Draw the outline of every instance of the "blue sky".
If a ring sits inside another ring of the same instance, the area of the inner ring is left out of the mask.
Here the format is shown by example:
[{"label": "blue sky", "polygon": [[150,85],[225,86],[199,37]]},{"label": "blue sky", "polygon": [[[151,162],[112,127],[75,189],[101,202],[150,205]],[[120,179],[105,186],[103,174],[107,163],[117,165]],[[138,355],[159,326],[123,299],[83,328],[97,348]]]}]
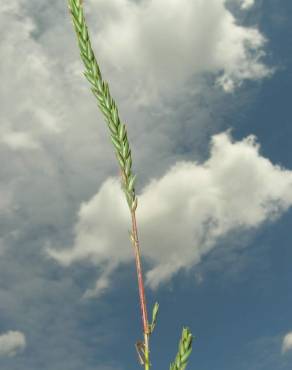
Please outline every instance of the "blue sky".
[{"label": "blue sky", "polygon": [[[231,0],[181,1],[86,0],[85,10],[93,46],[103,74],[119,107],[121,118],[127,125],[137,183],[138,208],[137,215],[149,314],[155,301],[160,303],[157,326],[150,342],[152,368],[168,368],[176,353],[182,327],[189,326],[195,338],[188,368],[204,370],[289,370],[292,364],[291,268],[292,160],[290,155],[292,63],[291,27],[292,3],[288,0]],[[134,258],[127,231],[131,225],[126,202],[120,188],[117,166],[105,124],[84,77],[76,41],[66,2],[35,0],[12,0],[0,8],[1,99],[0,152],[2,157],[0,191],[0,368],[7,370],[122,370],[139,368],[134,343],[142,337],[142,332]]]}]

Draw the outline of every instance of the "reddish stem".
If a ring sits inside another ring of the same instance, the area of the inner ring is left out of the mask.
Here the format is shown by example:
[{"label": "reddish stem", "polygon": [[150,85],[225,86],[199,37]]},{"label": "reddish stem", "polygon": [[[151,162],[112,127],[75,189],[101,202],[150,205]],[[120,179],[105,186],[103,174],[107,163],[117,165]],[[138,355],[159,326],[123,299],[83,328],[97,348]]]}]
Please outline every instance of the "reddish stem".
[{"label": "reddish stem", "polygon": [[135,252],[136,266],[138,282],[140,300],[142,319],[144,331],[144,334],[148,334],[149,330],[148,325],[148,319],[147,314],[146,299],[145,295],[143,278],[142,271],[141,259],[140,254],[140,250],[138,236],[137,228],[135,211],[131,211],[132,221],[132,226],[133,234],[135,242],[135,249],[134,247]]},{"label": "reddish stem", "polygon": [[[134,244],[133,244],[135,255],[136,266],[138,283],[139,294],[140,300],[141,312],[143,327],[144,334],[148,339],[149,330],[146,301],[144,286],[141,260],[139,243],[137,226],[135,210],[131,211],[132,225],[132,231],[134,239]],[[126,183],[126,177],[123,171],[120,169],[120,173],[125,185]],[[149,343],[145,343],[146,347]]]}]

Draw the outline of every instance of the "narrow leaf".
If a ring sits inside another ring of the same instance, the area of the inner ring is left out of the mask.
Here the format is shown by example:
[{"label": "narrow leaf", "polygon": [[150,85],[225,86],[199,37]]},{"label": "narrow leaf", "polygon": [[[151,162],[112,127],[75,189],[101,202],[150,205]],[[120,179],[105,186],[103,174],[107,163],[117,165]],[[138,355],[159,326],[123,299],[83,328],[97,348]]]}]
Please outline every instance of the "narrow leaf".
[{"label": "narrow leaf", "polygon": [[158,311],[159,307],[159,304],[156,302],[153,308],[152,315],[152,323],[155,325],[157,318]]}]

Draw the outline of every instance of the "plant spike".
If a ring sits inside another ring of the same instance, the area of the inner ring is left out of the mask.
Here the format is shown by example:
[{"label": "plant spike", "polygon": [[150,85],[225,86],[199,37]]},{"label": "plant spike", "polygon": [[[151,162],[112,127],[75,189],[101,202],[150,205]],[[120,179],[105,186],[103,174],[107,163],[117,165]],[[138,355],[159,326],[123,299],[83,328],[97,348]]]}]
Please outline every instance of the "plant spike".
[{"label": "plant spike", "polygon": [[192,343],[193,337],[191,333],[188,328],[183,328],[182,335],[179,345],[178,352],[174,362],[170,365],[170,370],[183,370],[186,368],[188,359],[191,353],[192,349]]},{"label": "plant spike", "polygon": [[73,22],[79,45],[81,58],[84,64],[86,70],[83,74],[91,85],[91,91],[97,99],[98,106],[104,116],[110,131],[111,139],[115,149],[117,159],[119,163],[123,177],[123,189],[125,193],[129,209],[132,210],[137,202],[136,199],[134,183],[136,175],[133,175],[131,166],[132,166],[131,152],[125,124],[122,124],[120,120],[117,107],[110,94],[107,82],[103,81],[100,70],[95,57],[88,34],[88,30],[85,21],[82,4],[82,0],[68,0],[69,6],[69,10],[72,16]]}]

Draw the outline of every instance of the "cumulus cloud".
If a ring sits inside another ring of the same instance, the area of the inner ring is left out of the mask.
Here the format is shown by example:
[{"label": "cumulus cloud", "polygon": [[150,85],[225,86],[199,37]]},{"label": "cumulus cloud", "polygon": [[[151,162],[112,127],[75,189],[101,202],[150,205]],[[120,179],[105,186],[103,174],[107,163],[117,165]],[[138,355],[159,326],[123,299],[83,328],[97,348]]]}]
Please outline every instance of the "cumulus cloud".
[{"label": "cumulus cloud", "polygon": [[283,339],[282,344],[282,354],[283,354],[289,351],[292,351],[292,332],[290,332],[286,334]]},{"label": "cumulus cloud", "polygon": [[[59,2],[49,3],[43,1],[12,0],[0,8],[0,29],[2,36],[0,47],[1,60],[0,71],[4,88],[0,92],[1,111],[0,124],[0,148],[2,157],[9,168],[3,168],[2,184],[11,190],[20,208],[27,210],[31,217],[21,217],[30,224],[48,219],[48,209],[54,208],[58,217],[51,216],[49,222],[54,223],[57,218],[59,223],[65,211],[73,205],[72,194],[77,203],[89,194],[97,179],[91,169],[98,164],[101,175],[110,172],[109,159],[110,148],[104,139],[104,122],[96,110],[96,106],[86,81],[82,77],[83,67],[79,57],[75,36],[65,4]],[[210,126],[210,116],[209,107],[203,109],[198,102],[204,90],[203,86],[192,85],[186,93],[185,105],[165,106],[162,101],[167,94],[177,98],[184,96],[179,89],[193,75],[201,76],[207,72],[214,73],[218,84],[230,91],[243,79],[239,75],[239,65],[243,76],[253,70],[258,79],[257,67],[265,76],[268,68],[259,60],[264,46],[264,38],[258,30],[238,25],[233,15],[225,8],[223,0],[196,1],[185,3],[171,1],[165,9],[165,1],[134,3],[128,0],[85,1],[85,6],[93,43],[105,78],[109,81],[120,108],[129,122],[129,129],[137,139],[140,157],[135,159],[137,166],[140,162],[149,172],[153,167],[151,161],[159,162],[155,169],[160,170],[173,155],[172,148],[177,146],[176,140],[184,135],[191,128],[181,129],[186,122],[178,126],[179,110],[190,116],[196,112],[196,122],[190,123],[192,129]],[[153,107],[159,107],[154,116],[140,111],[139,106],[140,101],[153,102]],[[155,139],[150,133],[154,124],[156,132]],[[254,49],[253,55],[248,56],[248,50]],[[172,28],[175,19],[176,31]],[[162,89],[166,95],[158,94]],[[139,125],[135,124],[139,115]],[[79,124],[86,119],[86,124]]]},{"label": "cumulus cloud", "polygon": [[26,342],[25,335],[22,333],[18,331],[7,331],[9,332],[0,335],[0,356],[14,356],[19,352],[23,350],[26,346]]},{"label": "cumulus cloud", "polygon": [[[255,28],[244,27],[238,24],[235,18],[225,6],[225,0],[192,1],[184,0],[161,0],[137,3],[127,0],[91,0],[85,3],[88,12],[95,21],[91,26],[92,38],[101,58],[106,61],[106,64],[125,72],[127,76],[135,75],[138,81],[138,75],[143,86],[142,92],[148,89],[156,96],[157,89],[166,88],[179,83],[185,84],[191,76],[198,74],[205,73],[219,74],[217,82],[226,91],[231,91],[245,80],[258,80],[270,74],[271,70],[260,61],[264,54],[265,37]],[[243,9],[252,5],[252,1],[246,0],[242,4]],[[141,90],[141,86],[137,86],[137,91]]]},{"label": "cumulus cloud", "polygon": [[[266,221],[274,220],[292,205],[292,172],[281,168],[262,156],[259,151],[260,147],[253,135],[249,136],[241,141],[233,142],[229,131],[213,136],[211,145],[210,158],[203,163],[181,161],[172,166],[167,173],[159,179],[153,179],[142,190],[138,197],[137,217],[143,254],[153,265],[146,275],[146,283],[154,289],[171,278],[181,268],[187,269],[199,263],[202,257],[215,247],[218,240],[233,231],[256,228]],[[129,214],[119,178],[110,178],[104,182],[96,195],[86,203],[82,204],[79,213],[79,220],[75,227],[75,240],[72,248],[62,249],[48,248],[47,253],[61,264],[67,266],[77,261],[87,260],[102,266],[109,262],[123,263],[132,260],[133,256],[126,229],[130,229]]]},{"label": "cumulus cloud", "polygon": [[59,95],[54,90],[53,64],[46,54],[43,47],[34,40],[32,34],[38,30],[34,20],[25,13],[25,1],[14,0],[0,8],[0,29],[2,36],[0,50],[2,57],[0,68],[4,88],[0,90],[1,112],[1,142],[13,150],[29,150],[39,148],[42,137],[60,132],[61,119],[60,121],[61,107],[57,100]]}]

